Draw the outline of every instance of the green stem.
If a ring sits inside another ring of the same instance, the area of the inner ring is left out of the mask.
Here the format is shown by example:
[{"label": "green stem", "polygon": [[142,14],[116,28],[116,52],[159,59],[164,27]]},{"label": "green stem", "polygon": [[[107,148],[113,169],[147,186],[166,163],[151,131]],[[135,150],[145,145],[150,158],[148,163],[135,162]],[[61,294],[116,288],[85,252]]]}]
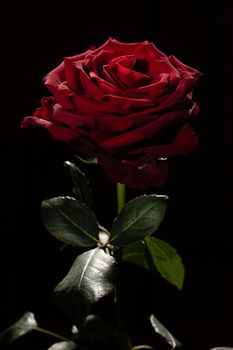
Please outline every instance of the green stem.
[{"label": "green stem", "polygon": [[[120,349],[121,350],[128,350],[131,348],[131,344],[130,340],[125,331],[125,323],[124,312],[125,308],[124,301],[124,294],[121,277],[119,276],[118,282],[115,289],[115,296],[116,310],[118,327],[120,344],[119,343]],[[117,203],[118,215],[120,212],[125,204],[125,185],[120,183],[117,183]],[[119,260],[120,258],[120,254],[118,258]]]},{"label": "green stem", "polygon": [[119,213],[125,204],[125,185],[120,183],[117,183],[117,197],[118,209],[118,213]]},{"label": "green stem", "polygon": [[41,328],[37,326],[33,327],[33,329],[37,331],[48,335],[58,339],[60,340],[67,341],[71,341],[71,340],[60,335],[48,330]]}]

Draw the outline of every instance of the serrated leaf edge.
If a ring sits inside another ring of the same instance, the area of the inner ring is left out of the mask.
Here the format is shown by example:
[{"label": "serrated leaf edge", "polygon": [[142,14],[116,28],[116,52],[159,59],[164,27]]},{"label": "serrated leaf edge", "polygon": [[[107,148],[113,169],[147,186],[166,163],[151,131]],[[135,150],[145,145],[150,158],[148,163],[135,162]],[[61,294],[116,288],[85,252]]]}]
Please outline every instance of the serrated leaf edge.
[{"label": "serrated leaf edge", "polygon": [[148,238],[156,248],[157,249],[162,252],[164,256],[165,256],[167,260],[170,260],[166,253],[159,247],[154,243],[153,239],[155,239],[159,241],[163,241],[165,243],[171,248],[175,251],[174,252],[178,258],[183,268],[183,270],[182,283],[180,284],[175,283],[170,281],[171,280],[167,278],[167,276],[158,269],[156,263],[154,263],[154,264],[156,268],[163,278],[169,282],[170,283],[174,285],[180,290],[182,289],[183,285],[184,273],[185,273],[183,264],[182,260],[180,256],[177,252],[175,248],[173,247],[168,243],[164,241],[159,239],[156,237],[146,237],[145,239],[146,245],[150,255],[152,258],[153,259],[151,252],[148,246],[147,242]]}]

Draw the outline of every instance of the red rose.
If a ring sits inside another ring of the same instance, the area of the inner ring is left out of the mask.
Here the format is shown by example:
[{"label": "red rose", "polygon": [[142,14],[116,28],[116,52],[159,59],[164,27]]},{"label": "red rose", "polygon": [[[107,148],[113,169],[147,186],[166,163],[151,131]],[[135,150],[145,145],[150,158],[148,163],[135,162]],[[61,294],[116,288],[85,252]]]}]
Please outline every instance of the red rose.
[{"label": "red rose", "polygon": [[103,46],[72,57],[66,57],[62,63],[45,77],[45,85],[54,97],[44,97],[41,102],[41,108],[37,109],[34,115],[23,119],[22,126],[37,125],[48,129],[53,138],[65,141],[73,146],[80,155],[95,156],[103,169],[113,181],[120,182],[132,187],[145,188],[151,185],[159,186],[163,184],[167,175],[167,163],[165,159],[170,156],[187,154],[197,146],[197,137],[188,123],[191,116],[195,115],[198,109],[197,104],[192,101],[192,91],[200,75],[198,71],[185,65],[173,56],[168,57],[156,48],[153,44],[146,41],[141,43],[122,43],[110,38]]}]

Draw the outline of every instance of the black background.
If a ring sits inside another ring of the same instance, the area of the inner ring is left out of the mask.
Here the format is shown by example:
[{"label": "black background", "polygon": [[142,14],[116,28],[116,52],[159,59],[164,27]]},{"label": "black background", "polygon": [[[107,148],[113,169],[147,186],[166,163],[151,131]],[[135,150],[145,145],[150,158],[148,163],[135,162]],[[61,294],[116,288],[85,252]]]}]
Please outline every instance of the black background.
[{"label": "black background", "polygon": [[[121,41],[132,42],[146,40],[153,41],[159,49],[200,70],[204,74],[195,95],[202,108],[196,125],[200,141],[199,148],[185,159],[171,160],[169,180],[164,187],[155,191],[169,195],[170,199],[166,218],[158,234],[177,248],[186,265],[186,277],[183,290],[179,292],[157,276],[151,277],[139,269],[126,267],[131,277],[125,277],[127,305],[134,318],[128,326],[136,340],[145,338],[139,319],[148,316],[151,311],[190,349],[209,349],[214,346],[233,346],[233,290],[232,186],[232,23],[230,2],[217,1],[106,1],[86,2],[67,0],[63,3],[55,2],[10,3],[2,10],[2,57],[1,82],[3,94],[1,105],[1,148],[4,152],[1,161],[2,188],[1,251],[1,289],[0,328],[4,329],[18,318],[27,310],[33,311],[42,325],[54,330],[63,330],[65,322],[53,302],[52,289],[65,273],[70,265],[72,258],[61,256],[58,243],[42,227],[39,212],[40,202],[46,198],[59,195],[71,194],[71,184],[69,175],[62,165],[65,160],[74,160],[71,151],[66,145],[54,142],[44,130],[34,129],[21,130],[19,124],[23,116],[31,114],[39,104],[40,97],[47,93],[41,82],[43,76],[61,62],[62,58],[85,50],[92,45],[100,45],[110,36]],[[115,199],[115,188],[99,169],[92,169],[89,175],[98,204],[96,208],[99,220],[108,225],[115,214],[114,209],[110,210]],[[130,190],[128,196],[133,196],[139,192]]]}]

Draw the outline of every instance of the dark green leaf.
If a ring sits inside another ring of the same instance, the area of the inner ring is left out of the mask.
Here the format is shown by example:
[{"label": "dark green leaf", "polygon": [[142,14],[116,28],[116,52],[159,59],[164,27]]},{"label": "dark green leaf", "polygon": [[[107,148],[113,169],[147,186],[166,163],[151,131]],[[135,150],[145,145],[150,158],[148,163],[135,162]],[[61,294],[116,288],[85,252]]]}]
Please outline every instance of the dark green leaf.
[{"label": "dark green leaf", "polygon": [[149,265],[147,261],[146,254],[146,246],[144,241],[140,240],[123,247],[122,258],[122,260],[129,262],[131,262],[141,266],[145,268],[149,268]]},{"label": "dark green leaf", "polygon": [[111,231],[110,241],[113,245],[120,246],[126,245],[145,237],[146,236],[151,234],[157,230],[165,214],[167,203],[167,197],[160,195],[142,195],[144,196],[137,197],[125,205],[118,216],[115,219]]},{"label": "dark green leaf", "polygon": [[113,257],[105,253],[102,249],[97,248],[84,253],[77,257],[73,265],[67,275],[56,287],[54,292],[56,299],[63,311],[72,322],[77,325],[78,328],[83,326],[83,323],[91,308],[91,306],[99,300],[113,291],[113,284],[115,276],[116,267],[116,263]]},{"label": "dark green leaf", "polygon": [[75,246],[90,247],[100,240],[98,238],[99,233],[98,224],[94,215],[88,207],[76,199],[69,197],[57,197],[55,198],[49,199],[42,202],[41,207],[42,220],[45,226],[51,234],[65,243],[70,244]]},{"label": "dark green leaf", "polygon": [[30,312],[26,312],[19,320],[0,334],[0,345],[2,346],[7,344],[11,344],[13,342],[18,338],[26,334],[31,331],[37,327],[37,323],[35,319],[34,314]]},{"label": "dark green leaf", "polygon": [[145,241],[146,241],[147,246],[153,262],[156,268],[164,278],[179,289],[181,289],[183,285],[184,277],[185,270],[180,256],[177,254],[176,250],[167,243],[157,238],[153,237],[146,237]]},{"label": "dark green leaf", "polygon": [[62,341],[64,342],[59,342],[54,344],[46,350],[84,350],[87,348],[81,347],[81,346],[77,344],[72,341]]},{"label": "dark green leaf", "polygon": [[73,182],[75,186],[74,191],[75,195],[77,195],[80,200],[81,201],[86,204],[91,208],[93,207],[93,200],[89,182],[85,174],[74,164],[68,161],[66,161],[63,165],[68,166],[72,177]]},{"label": "dark green leaf", "polygon": [[164,338],[167,342],[169,344],[173,347],[171,348],[174,349],[177,347],[181,347],[182,345],[165,327],[153,314],[150,316],[150,320],[151,324],[155,331],[157,333]]}]

